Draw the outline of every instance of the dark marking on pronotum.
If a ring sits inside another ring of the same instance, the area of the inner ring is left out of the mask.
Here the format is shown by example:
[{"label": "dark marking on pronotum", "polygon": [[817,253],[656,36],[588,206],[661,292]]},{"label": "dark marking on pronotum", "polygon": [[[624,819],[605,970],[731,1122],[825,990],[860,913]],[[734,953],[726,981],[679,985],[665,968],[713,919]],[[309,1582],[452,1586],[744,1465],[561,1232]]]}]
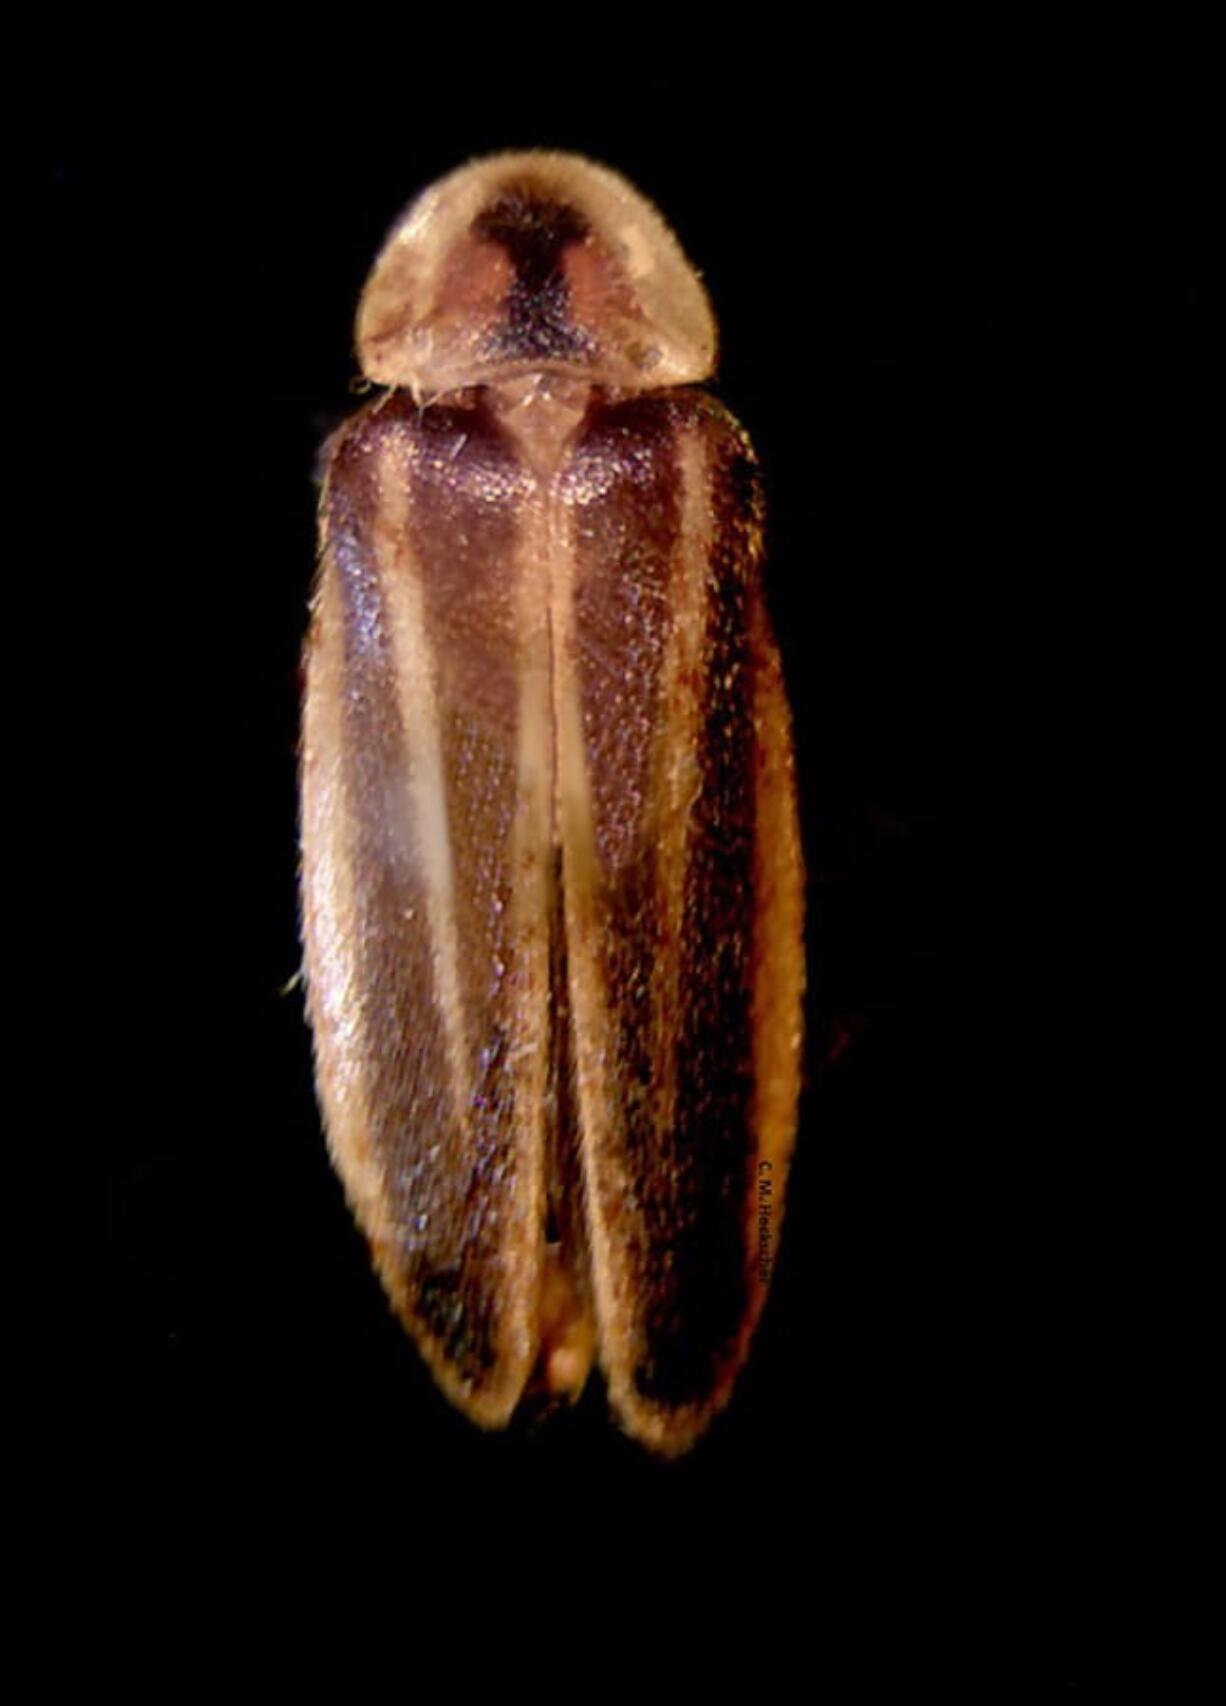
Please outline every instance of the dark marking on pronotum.
[{"label": "dark marking on pronotum", "polygon": [[498,333],[497,348],[523,356],[575,359],[590,353],[590,341],[584,338],[571,319],[570,294],[562,265],[566,246],[584,240],[589,226],[573,207],[540,195],[530,186],[509,186],[481,212],[472,226],[475,233],[504,247],[514,269],[514,280],[506,301],[507,324]]}]

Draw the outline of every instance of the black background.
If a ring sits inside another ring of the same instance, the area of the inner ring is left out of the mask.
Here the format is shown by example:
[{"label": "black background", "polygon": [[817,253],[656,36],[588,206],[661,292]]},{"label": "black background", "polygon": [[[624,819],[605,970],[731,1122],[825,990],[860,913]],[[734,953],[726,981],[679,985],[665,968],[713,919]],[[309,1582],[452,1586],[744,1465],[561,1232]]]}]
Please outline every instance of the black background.
[{"label": "black background", "polygon": [[[1173,672],[1164,613],[1204,562],[1187,505],[1208,462],[1200,431],[1207,211],[1203,114],[1184,70],[1014,54],[966,40],[862,46],[765,36],[693,54],[625,18],[607,40],[536,21],[492,34],[475,19],[386,31],[358,13],[299,42],[264,33],[81,25],[50,13],[23,44],[48,76],[24,145],[36,164],[38,289],[84,366],[83,497],[61,519],[92,542],[75,596],[99,638],[88,781],[107,829],[92,1007],[109,1052],[94,1141],[107,1166],[101,1375],[84,1408],[117,1528],[154,1519],[172,1558],[226,1514],[237,1552],[339,1534],[337,1556],[413,1581],[482,1536],[480,1572],[554,1576],[578,1555],[611,1557],[642,1587],[635,1617],[650,1624],[679,1580],[737,1648],[772,1647],[784,1628],[860,1619],[870,1657],[884,1621],[961,1618],[969,1601],[1025,1601],[1037,1654],[1077,1630],[1116,1538],[1139,1518],[1133,1462],[1155,1222],[1131,1217],[1147,1171],[1143,1090],[1131,1073],[1165,1004],[1132,970],[1146,846],[1170,832],[1155,722]],[[356,401],[350,323],[365,272],[393,216],[416,191],[469,156],[533,145],[573,148],[615,167],[657,202],[704,276],[723,332],[717,391],[752,432],[771,507],[768,588],[795,710],[809,893],[811,986],[805,1098],[777,1276],[753,1357],[727,1414],[686,1461],[656,1465],[608,1423],[595,1381],[579,1411],[538,1432],[484,1437],[446,1408],[387,1310],[324,1154],[297,989],[295,762],[299,656],[314,554],[314,452]]]}]

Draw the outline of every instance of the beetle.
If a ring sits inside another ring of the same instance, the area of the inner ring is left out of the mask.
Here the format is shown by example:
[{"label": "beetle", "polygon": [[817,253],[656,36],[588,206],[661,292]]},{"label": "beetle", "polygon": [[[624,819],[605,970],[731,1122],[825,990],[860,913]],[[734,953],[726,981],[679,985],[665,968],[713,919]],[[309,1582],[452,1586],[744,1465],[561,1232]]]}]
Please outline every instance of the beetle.
[{"label": "beetle", "polygon": [[421,195],[394,225],[360,298],[355,341],[365,376],[386,389],[329,440],[320,510],[320,553],[306,652],[301,764],[301,914],[317,1086],[331,1156],[391,1301],[446,1396],[481,1426],[503,1427],[532,1396],[574,1400],[596,1362],[620,1425],[653,1451],[674,1456],[697,1440],[729,1395],[766,1296],[796,1121],[802,1037],[804,883],[789,712],[762,586],[763,508],[756,459],[744,430],[700,384],[715,366],[716,328],[703,287],[659,213],[618,174],[575,155],[528,150],[466,164]]}]

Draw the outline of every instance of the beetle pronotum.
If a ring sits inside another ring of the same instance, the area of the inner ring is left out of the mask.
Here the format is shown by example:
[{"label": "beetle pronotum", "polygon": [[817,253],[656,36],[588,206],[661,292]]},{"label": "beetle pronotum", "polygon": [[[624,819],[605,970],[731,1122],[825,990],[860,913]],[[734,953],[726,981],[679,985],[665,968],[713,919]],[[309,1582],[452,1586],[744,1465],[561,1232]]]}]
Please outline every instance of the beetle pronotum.
[{"label": "beetle pronotum", "polygon": [[803,888],[789,716],[760,582],[762,507],[752,448],[735,419],[696,385],[713,371],[716,330],[703,288],[657,211],[614,173],[572,155],[533,152],[498,155],[455,171],[413,202],[392,231],[360,299],[356,343],[365,375],[389,389],[336,433],[327,447],[319,568],[307,648],[301,772],[303,931],[318,1088],[332,1158],[391,1300],[445,1394],[479,1425],[504,1426],[528,1394],[576,1398],[595,1359],[628,1433],[664,1454],[688,1448],[728,1396],[763,1304],[795,1125],[801,1038]]}]

